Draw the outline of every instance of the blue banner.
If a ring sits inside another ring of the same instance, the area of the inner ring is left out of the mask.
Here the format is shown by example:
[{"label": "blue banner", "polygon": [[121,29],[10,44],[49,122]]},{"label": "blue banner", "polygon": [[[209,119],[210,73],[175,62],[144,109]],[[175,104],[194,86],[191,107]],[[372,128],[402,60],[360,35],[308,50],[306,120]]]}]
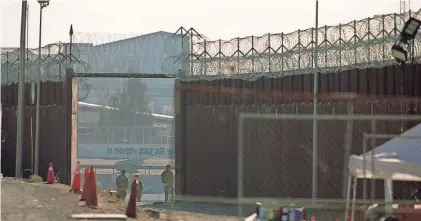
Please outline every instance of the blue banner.
[{"label": "blue banner", "polygon": [[77,157],[79,158],[102,159],[128,159],[151,158],[174,158],[174,147],[170,145],[166,144],[161,145],[157,144],[140,144],[136,145],[132,144],[78,144]]}]

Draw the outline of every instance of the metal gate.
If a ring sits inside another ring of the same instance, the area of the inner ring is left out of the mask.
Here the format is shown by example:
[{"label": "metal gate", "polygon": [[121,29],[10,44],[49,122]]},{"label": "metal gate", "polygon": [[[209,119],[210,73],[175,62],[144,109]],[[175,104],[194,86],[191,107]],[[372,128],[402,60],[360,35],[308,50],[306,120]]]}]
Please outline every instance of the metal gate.
[{"label": "metal gate", "polygon": [[[69,168],[75,168],[76,164],[78,143],[77,135],[78,127],[78,94],[78,85],[84,82],[79,79],[88,78],[125,78],[148,79],[173,79],[177,77],[175,75],[165,74],[131,73],[93,73],[91,72],[75,73],[73,68],[67,68],[66,71],[66,81],[71,82],[71,87],[67,87],[67,92],[70,96],[66,101],[67,106],[68,108],[65,122],[66,128],[69,128],[65,135],[67,143],[66,144],[67,150],[69,150],[68,155],[72,157],[68,158],[69,162],[67,163],[72,166]],[[179,174],[176,169],[176,177],[178,173]],[[176,157],[178,152],[176,149]],[[177,164],[175,168],[179,168]],[[69,175],[72,174],[69,170]]]}]

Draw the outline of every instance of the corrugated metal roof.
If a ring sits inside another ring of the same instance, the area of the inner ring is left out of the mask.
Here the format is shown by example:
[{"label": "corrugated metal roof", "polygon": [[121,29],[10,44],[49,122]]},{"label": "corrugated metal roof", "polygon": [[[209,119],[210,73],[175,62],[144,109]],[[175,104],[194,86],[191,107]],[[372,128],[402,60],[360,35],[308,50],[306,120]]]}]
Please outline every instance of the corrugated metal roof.
[{"label": "corrugated metal roof", "polygon": [[119,43],[126,41],[128,41],[136,39],[140,39],[153,36],[154,35],[174,35],[174,33],[167,32],[163,31],[159,31],[151,33],[150,33],[133,37],[128,38],[114,41],[101,44],[94,45],[96,46],[94,47],[99,47],[112,44]]}]

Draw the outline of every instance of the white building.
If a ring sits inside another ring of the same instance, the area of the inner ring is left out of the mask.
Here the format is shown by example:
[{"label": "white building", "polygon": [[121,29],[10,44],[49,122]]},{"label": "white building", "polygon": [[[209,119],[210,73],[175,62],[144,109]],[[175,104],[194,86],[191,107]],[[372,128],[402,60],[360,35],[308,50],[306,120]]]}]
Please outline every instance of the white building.
[{"label": "white building", "polygon": [[[96,45],[92,44],[76,44],[79,50],[74,50],[74,55],[88,64],[84,66],[85,72],[126,73],[159,73],[176,74],[181,71],[188,71],[188,65],[186,59],[189,53],[189,38],[167,32],[162,31],[130,38]],[[174,88],[174,79],[142,79],[147,83],[151,105],[154,113],[162,113],[164,106],[173,106]],[[104,97],[125,89],[129,79],[110,79],[92,78],[88,80],[90,87],[90,91],[88,96],[83,101],[88,103],[103,104]],[[80,94],[83,95],[85,86],[80,87]]]},{"label": "white building", "polygon": [[[127,88],[128,82],[132,79],[124,78],[90,78],[84,79],[87,83],[79,84],[79,97],[86,97],[79,102],[78,118],[80,125],[78,132],[78,158],[114,159],[136,159],[152,157],[171,158],[173,147],[173,116],[162,115],[164,107],[173,106],[174,98],[174,79],[141,79],[147,84],[150,104],[155,126],[149,127],[126,127],[118,124],[113,127],[87,127],[85,123],[93,123],[99,120],[99,109],[110,108],[105,100],[111,95]],[[149,34],[126,39],[98,44],[76,44],[72,53],[77,58],[84,61],[83,70],[74,70],[78,72],[115,73],[153,73],[176,74],[184,70],[188,70],[188,64],[185,59],[189,53],[189,39],[172,33],[164,32],[157,32]],[[85,93],[88,86],[90,93]]]}]

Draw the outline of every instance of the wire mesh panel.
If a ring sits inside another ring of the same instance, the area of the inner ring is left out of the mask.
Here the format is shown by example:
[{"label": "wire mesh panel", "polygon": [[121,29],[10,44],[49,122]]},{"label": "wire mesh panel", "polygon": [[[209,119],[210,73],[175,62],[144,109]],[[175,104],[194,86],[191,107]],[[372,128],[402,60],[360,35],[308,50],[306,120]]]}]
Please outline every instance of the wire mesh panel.
[{"label": "wire mesh panel", "polygon": [[[284,106],[261,107],[250,112],[250,109],[244,109],[244,113],[256,113],[256,118],[244,119],[243,128],[238,129],[243,131],[244,159],[244,197],[266,197],[273,196],[280,197],[307,198],[311,196],[310,188],[312,181],[311,171],[312,165],[312,120],[276,119],[284,113],[297,114],[297,118],[302,114],[311,114],[312,103],[303,103],[290,105],[289,110]],[[320,121],[318,129],[319,139],[319,158],[318,167],[320,179],[319,184],[320,198],[343,198],[343,182],[344,155],[346,148],[345,140],[346,130],[346,120],[327,120]],[[363,133],[368,133],[373,130],[379,133],[396,133],[396,130],[400,130],[399,121],[375,121],[374,126],[372,121],[356,120],[352,132],[352,147],[351,154],[359,154],[363,152],[361,146]],[[342,103],[326,103],[319,106],[320,114],[346,114],[346,105]],[[391,114],[390,110],[368,112],[372,114]],[[273,114],[272,118],[259,119],[259,114]],[[376,104],[358,103],[354,107],[366,106],[373,107]],[[386,123],[395,123],[395,127],[378,127]]]},{"label": "wire mesh panel", "polygon": [[[379,186],[379,180],[396,180],[396,186],[392,187],[393,194],[390,203],[395,199],[412,199],[419,186],[420,176],[416,171],[409,168],[404,169],[403,163],[412,165],[418,161],[410,156],[418,153],[417,144],[420,138],[419,133],[419,125],[409,129],[402,134],[383,128],[382,133],[372,132],[377,130],[377,122],[388,122],[397,125],[402,124],[402,120],[420,122],[421,117],[412,115],[385,115],[381,112],[373,113],[369,115],[355,115],[351,112],[344,114],[335,115],[320,113],[320,122],[318,130],[319,142],[316,147],[312,146],[311,125],[314,115],[297,112],[292,114],[260,112],[244,112],[240,114],[238,150],[238,189],[239,197],[270,197],[293,198],[309,198],[311,194],[310,187],[313,182],[318,182],[318,198],[345,198],[349,200],[350,194],[357,194],[353,199],[372,199],[371,203],[377,199],[382,200],[386,198],[384,186]],[[368,138],[393,138],[381,141],[379,146],[368,146]],[[317,174],[315,181],[310,172],[315,169],[312,164],[313,154],[317,154]],[[351,182],[343,182],[348,175],[362,180],[350,188]],[[361,105],[350,100],[350,107]],[[369,123],[353,125],[355,121]],[[284,131],[277,129],[283,126],[289,129]],[[355,143],[358,139],[363,143]],[[398,162],[401,166],[394,165]]]}]

